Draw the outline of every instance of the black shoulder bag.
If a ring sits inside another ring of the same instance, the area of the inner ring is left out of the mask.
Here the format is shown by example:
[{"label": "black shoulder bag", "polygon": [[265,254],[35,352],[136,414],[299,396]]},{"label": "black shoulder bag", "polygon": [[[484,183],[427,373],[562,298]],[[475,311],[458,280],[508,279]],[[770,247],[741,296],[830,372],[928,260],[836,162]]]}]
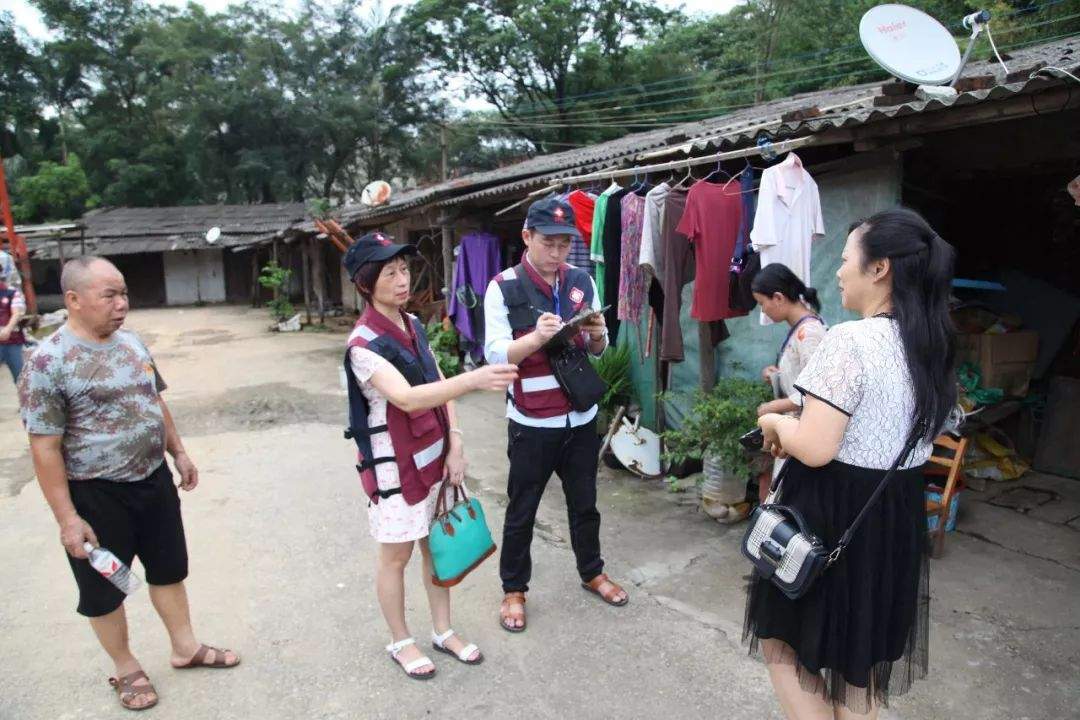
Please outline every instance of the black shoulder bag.
[{"label": "black shoulder bag", "polygon": [[922,434],[923,423],[916,423],[907,443],[873,493],[832,551],[811,531],[802,515],[795,508],[777,503],[788,465],[787,461],[773,484],[767,502],[755,509],[742,543],[742,552],[751,562],[757,575],[771,582],[789,598],[796,599],[808,593],[815,580],[837,560],[870,510],[880,499],[885,489],[903,461],[910,456]]},{"label": "black shoulder bag", "polygon": [[[553,374],[557,383],[567,397],[572,409],[577,412],[586,412],[600,401],[607,391],[607,385],[597,372],[590,361],[586,350],[575,343],[569,338],[556,335],[541,350],[547,357]],[[520,265],[515,268],[521,290],[530,303],[530,312],[537,313],[536,308],[544,305],[538,289],[525,276],[525,269]],[[535,315],[531,322],[535,325]],[[516,289],[511,292],[516,295]]]}]

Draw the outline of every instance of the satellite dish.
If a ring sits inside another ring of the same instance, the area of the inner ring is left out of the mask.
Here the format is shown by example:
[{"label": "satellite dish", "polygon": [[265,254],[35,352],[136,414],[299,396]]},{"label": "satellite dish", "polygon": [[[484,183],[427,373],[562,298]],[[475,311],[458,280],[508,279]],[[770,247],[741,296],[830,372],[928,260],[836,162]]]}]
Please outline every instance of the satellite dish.
[{"label": "satellite dish", "polygon": [[962,65],[958,44],[945,27],[934,18],[920,10],[899,4],[885,4],[870,9],[862,17],[859,30],[862,43],[871,58],[891,74],[903,80],[920,85],[943,85],[951,82]]},{"label": "satellite dish", "polygon": [[221,228],[216,226],[211,228],[206,232],[205,236],[206,242],[210,244],[214,244],[219,238],[221,234]]},{"label": "satellite dish", "polygon": [[648,478],[660,477],[662,470],[660,460],[660,440],[657,434],[635,423],[624,417],[620,426],[610,441],[610,446],[614,455],[625,468],[638,475]]},{"label": "satellite dish", "polygon": [[361,196],[361,202],[366,205],[372,207],[383,205],[389,201],[392,191],[391,186],[386,182],[379,179],[368,184],[363,190]]}]

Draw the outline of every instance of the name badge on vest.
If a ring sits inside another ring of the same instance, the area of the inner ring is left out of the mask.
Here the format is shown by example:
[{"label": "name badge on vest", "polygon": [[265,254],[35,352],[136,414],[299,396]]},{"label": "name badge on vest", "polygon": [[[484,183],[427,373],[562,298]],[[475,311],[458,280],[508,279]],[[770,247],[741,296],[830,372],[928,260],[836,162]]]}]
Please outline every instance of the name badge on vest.
[{"label": "name badge on vest", "polygon": [[584,303],[584,291],[578,287],[573,287],[569,293],[569,298],[573,304],[574,311],[576,312],[581,309],[581,308]]}]

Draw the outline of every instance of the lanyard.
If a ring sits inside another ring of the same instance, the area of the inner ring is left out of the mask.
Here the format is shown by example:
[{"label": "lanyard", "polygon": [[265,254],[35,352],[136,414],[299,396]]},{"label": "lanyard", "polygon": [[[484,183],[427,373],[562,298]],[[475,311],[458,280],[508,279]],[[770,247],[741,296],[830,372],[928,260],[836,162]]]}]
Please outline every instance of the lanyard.
[{"label": "lanyard", "polygon": [[560,303],[560,290],[558,277],[556,280],[553,290],[553,298],[554,314],[561,318]]},{"label": "lanyard", "polygon": [[807,321],[813,319],[824,324],[823,320],[817,314],[812,314],[803,317],[790,329],[777,355],[776,366],[779,367],[781,358],[787,347],[793,335],[802,324]]}]

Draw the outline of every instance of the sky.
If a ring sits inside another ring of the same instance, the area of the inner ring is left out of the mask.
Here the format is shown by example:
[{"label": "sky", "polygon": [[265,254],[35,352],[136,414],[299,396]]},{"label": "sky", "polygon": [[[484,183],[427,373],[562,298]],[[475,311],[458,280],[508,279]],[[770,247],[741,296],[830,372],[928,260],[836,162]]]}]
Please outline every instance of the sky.
[{"label": "sky", "polygon": [[[0,0],[0,11],[11,11],[17,24],[24,28],[32,37],[43,38],[46,31],[36,10],[25,0]],[[675,8],[682,6],[689,14],[713,14],[726,11],[738,4],[741,0],[654,0],[657,5],[669,8]],[[199,0],[203,6],[212,11],[221,11],[231,4],[231,0]],[[187,0],[149,0],[151,5],[170,5],[181,7],[187,4]],[[301,0],[282,0],[281,4],[286,7],[298,7]],[[409,2],[407,0],[385,0],[383,4],[388,7]]]}]

